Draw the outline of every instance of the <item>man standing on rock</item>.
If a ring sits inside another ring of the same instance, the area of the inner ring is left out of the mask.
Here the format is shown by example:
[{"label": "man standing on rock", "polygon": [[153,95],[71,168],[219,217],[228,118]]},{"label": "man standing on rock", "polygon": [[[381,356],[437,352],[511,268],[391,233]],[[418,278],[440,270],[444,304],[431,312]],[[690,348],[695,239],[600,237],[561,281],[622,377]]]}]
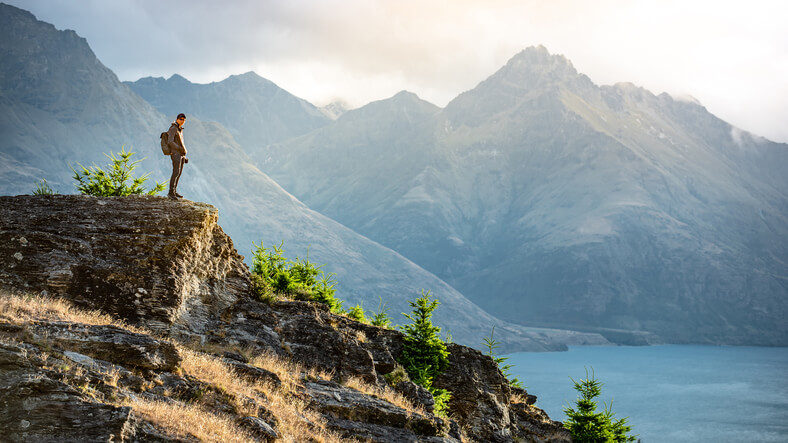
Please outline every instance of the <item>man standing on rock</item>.
[{"label": "man standing on rock", "polygon": [[184,113],[180,113],[172,124],[168,131],[168,144],[170,148],[173,169],[169,185],[168,198],[175,200],[184,197],[176,192],[179,179],[183,169],[184,164],[188,162],[186,156],[187,152],[183,138],[183,126],[186,117]]}]

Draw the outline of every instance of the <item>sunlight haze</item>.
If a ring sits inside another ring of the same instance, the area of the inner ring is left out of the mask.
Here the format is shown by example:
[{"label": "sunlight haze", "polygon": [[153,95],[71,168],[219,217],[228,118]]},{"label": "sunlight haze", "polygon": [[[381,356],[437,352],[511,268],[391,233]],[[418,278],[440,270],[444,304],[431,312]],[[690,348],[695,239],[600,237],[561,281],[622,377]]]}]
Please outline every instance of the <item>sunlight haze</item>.
[{"label": "sunlight haze", "polygon": [[440,106],[489,77],[519,51],[530,46],[544,45],[552,54],[562,54],[597,84],[632,83],[658,93],[694,97],[714,114],[740,128],[776,141],[788,142],[788,41],[785,3],[774,0],[736,1],[639,1],[605,0],[598,2],[564,1],[370,1],[354,0],[236,1],[224,3],[198,0],[167,8],[152,0],[15,0],[8,2],[33,12],[39,19],[54,23],[58,29],[73,29],[88,42],[100,60],[126,82],[149,76],[169,77],[177,73],[198,84],[216,81],[252,70],[294,94],[319,106],[341,99],[354,108],[408,90]]}]

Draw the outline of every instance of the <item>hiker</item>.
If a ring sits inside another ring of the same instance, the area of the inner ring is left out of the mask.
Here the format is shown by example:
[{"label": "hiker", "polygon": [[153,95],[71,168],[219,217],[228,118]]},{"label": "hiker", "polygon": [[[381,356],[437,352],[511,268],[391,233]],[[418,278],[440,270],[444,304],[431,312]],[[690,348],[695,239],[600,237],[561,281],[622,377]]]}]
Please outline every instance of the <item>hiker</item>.
[{"label": "hiker", "polygon": [[183,139],[183,125],[186,118],[185,114],[180,113],[172,124],[168,131],[168,144],[170,148],[173,169],[169,185],[168,197],[174,200],[184,197],[177,192],[178,182],[183,169],[184,164],[189,161],[186,157],[187,151]]}]

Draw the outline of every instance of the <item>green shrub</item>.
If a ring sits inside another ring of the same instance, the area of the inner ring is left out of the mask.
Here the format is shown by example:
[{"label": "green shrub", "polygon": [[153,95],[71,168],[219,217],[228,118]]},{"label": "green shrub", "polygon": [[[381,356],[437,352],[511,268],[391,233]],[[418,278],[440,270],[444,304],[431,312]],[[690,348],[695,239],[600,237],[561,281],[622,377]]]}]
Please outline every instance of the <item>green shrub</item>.
[{"label": "green shrub", "polygon": [[[81,172],[76,171],[72,166],[71,168],[74,173],[73,178],[78,182],[77,189],[83,194],[97,196],[119,196],[138,195],[146,192],[143,186],[150,173],[135,178],[132,173],[139,163],[144,159],[132,162],[131,157],[135,152],[126,152],[123,146],[117,157],[114,153],[106,156],[112,160],[111,164],[107,166],[108,172],[97,166],[87,168],[79,164]],[[165,183],[157,183],[154,188],[148,191],[146,195],[153,195],[165,189]]]},{"label": "green shrub", "polygon": [[517,387],[521,389],[525,389],[520,380],[516,377],[513,377],[509,370],[514,366],[510,364],[504,364],[508,359],[508,357],[498,357],[494,351],[501,345],[494,338],[494,332],[495,326],[493,326],[489,337],[483,338],[483,344],[487,349],[487,353],[496,363],[504,376],[509,382],[513,386]]},{"label": "green shrub", "polygon": [[348,309],[346,315],[350,318],[362,323],[368,323],[363,310],[361,303]]},{"label": "green shrub", "polygon": [[377,312],[373,312],[371,323],[372,325],[389,329],[392,325],[392,321],[388,314],[389,308],[387,308],[386,304],[379,295],[379,303]]},{"label": "green shrub", "polygon": [[395,369],[391,372],[383,375],[384,379],[386,380],[389,385],[394,386],[403,381],[411,381],[407,373],[404,368],[400,365],[396,365]]},{"label": "green shrub", "polygon": [[626,424],[627,418],[616,420],[612,411],[612,404],[600,412],[596,411],[597,402],[593,400],[601,394],[602,383],[596,380],[592,369],[592,374],[590,378],[586,368],[586,378],[579,381],[572,380],[574,384],[574,389],[581,394],[576,401],[576,409],[569,407],[563,408],[567,418],[563,425],[572,433],[573,441],[580,443],[615,443],[636,441],[636,437],[627,435],[631,431],[631,427]]},{"label": "green shrub", "polygon": [[413,381],[429,390],[436,400],[435,415],[445,415],[451,393],[443,389],[433,387],[434,379],[447,369],[449,364],[448,357],[449,353],[444,342],[440,338],[440,328],[432,324],[431,317],[433,312],[439,304],[439,300],[430,300],[430,292],[422,292],[422,296],[409,303],[413,309],[412,314],[402,314],[412,322],[402,326],[403,334],[403,349],[400,361]]},{"label": "green shrub", "polygon": [[266,249],[261,241],[260,247],[254,244],[252,267],[253,281],[253,289],[260,299],[271,302],[276,299],[276,294],[296,300],[314,301],[327,304],[333,313],[343,313],[341,301],[335,297],[333,274],[324,275],[322,270],[309,261],[307,252],[307,258],[303,260],[297,258],[293,261],[288,260],[284,255],[283,242]]},{"label": "green shrub", "polygon": [[329,306],[331,312],[338,313],[344,312],[342,305],[342,301],[334,296],[335,292],[334,286],[335,282],[333,279],[334,274],[330,273],[326,276],[321,276],[321,277],[313,288],[312,299],[317,302],[323,303]]},{"label": "green shrub", "polygon": [[45,179],[43,179],[36,184],[36,189],[31,193],[34,195],[58,195],[58,193],[51,188]]},{"label": "green shrub", "polygon": [[259,300],[269,304],[274,302],[278,300],[278,298],[274,292],[268,281],[261,276],[253,273],[250,277],[252,285],[252,289],[253,293],[257,296]]}]

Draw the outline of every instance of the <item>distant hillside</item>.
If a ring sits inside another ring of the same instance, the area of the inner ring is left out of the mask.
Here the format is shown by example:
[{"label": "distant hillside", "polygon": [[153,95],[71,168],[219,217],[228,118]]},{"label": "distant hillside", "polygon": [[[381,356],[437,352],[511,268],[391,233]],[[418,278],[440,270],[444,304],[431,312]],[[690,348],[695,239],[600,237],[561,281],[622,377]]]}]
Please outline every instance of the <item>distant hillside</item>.
[{"label": "distant hillside", "polygon": [[599,87],[574,69],[569,61],[540,47],[526,49],[475,88],[460,95],[441,110],[406,92],[347,113],[335,122],[306,135],[269,147],[256,163],[275,180],[314,209],[395,250],[444,279],[490,312],[517,323],[598,331],[620,340],[630,331],[653,332],[672,342],[788,345],[788,189],[788,145],[771,142],[738,129],[716,118],[700,105],[654,94],[629,84]]}]

